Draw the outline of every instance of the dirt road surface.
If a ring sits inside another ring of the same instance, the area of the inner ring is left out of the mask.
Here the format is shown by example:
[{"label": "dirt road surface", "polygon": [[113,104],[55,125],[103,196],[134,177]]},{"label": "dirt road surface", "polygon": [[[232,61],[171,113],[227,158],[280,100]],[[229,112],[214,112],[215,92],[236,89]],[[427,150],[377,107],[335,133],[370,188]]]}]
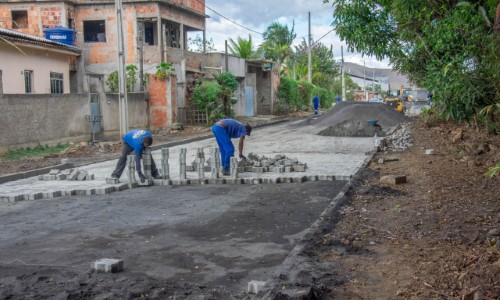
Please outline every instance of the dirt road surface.
[{"label": "dirt road surface", "polygon": [[[20,205],[9,206],[0,219],[2,230],[0,234],[1,263],[0,270],[0,299],[77,299],[81,298],[122,299],[145,297],[149,299],[165,299],[170,296],[193,299],[229,299],[245,296],[249,280],[267,280],[287,256],[294,244],[311,225],[343,186],[346,182],[315,182],[314,183],[249,186],[206,186],[156,187],[126,191],[104,196],[63,198],[51,201],[26,202]],[[101,258],[119,258],[125,261],[125,271],[117,274],[99,274],[90,271],[91,262]]]}]

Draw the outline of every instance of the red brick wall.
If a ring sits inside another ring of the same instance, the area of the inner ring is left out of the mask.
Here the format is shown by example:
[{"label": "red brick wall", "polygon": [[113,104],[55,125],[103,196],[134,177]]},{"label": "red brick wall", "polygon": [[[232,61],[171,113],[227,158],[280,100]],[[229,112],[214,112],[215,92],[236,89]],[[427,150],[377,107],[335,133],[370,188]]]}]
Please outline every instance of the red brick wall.
[{"label": "red brick wall", "polygon": [[157,80],[155,76],[149,73],[149,84],[148,88],[151,122],[150,126],[153,128],[163,128],[168,127],[168,123],[169,124],[177,121],[175,116],[177,111],[175,90],[176,82],[175,77],[171,77],[171,84],[170,88],[172,92],[172,112],[173,120],[168,119],[169,112],[167,110],[167,80]]}]

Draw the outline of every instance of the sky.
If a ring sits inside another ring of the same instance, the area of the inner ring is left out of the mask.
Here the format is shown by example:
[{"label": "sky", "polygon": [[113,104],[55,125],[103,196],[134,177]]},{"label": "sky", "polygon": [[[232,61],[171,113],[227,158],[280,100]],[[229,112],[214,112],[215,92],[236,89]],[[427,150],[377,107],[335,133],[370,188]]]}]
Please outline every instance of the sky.
[{"label": "sky", "polygon": [[[334,54],[336,61],[341,61],[341,44],[344,48],[344,61],[355,63],[372,68],[390,68],[388,60],[378,61],[373,57],[363,56],[357,53],[348,52],[345,42],[341,42],[331,25],[333,19],[332,14],[333,10],[330,4],[323,4],[323,0],[205,0],[206,8],[206,14],[210,16],[206,21],[206,36],[208,40],[212,39],[217,51],[223,52],[225,40],[231,38],[235,41],[238,36],[248,39],[248,34],[251,34],[254,45],[259,46],[262,42],[262,34],[272,22],[277,21],[290,27],[295,21],[295,30],[297,37],[294,44],[299,44],[305,37],[307,41],[308,29],[308,12],[311,12],[311,33],[314,41],[321,38],[321,42],[327,46],[333,45]],[[235,25],[232,21],[248,28],[248,29]]]}]

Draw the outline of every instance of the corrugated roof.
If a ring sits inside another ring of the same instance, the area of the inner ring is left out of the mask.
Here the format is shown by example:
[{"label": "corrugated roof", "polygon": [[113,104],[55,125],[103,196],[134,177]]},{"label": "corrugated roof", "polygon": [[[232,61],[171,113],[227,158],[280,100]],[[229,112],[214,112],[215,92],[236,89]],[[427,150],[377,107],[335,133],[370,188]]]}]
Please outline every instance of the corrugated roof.
[{"label": "corrugated roof", "polygon": [[11,41],[15,41],[27,43],[40,45],[52,48],[67,50],[76,53],[81,54],[81,49],[77,47],[53,41],[43,38],[34,36],[19,32],[3,28],[0,28],[0,36],[7,39]]}]

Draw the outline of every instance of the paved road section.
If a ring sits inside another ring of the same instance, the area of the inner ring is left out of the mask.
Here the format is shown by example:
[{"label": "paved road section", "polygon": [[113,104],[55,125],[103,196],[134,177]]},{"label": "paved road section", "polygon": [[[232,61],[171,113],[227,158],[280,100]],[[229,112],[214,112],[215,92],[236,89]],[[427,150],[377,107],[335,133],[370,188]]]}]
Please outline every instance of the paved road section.
[{"label": "paved road section", "polygon": [[[251,152],[260,156],[273,157],[277,154],[283,154],[291,158],[297,158],[299,162],[307,164],[307,170],[303,172],[282,173],[268,172],[259,174],[255,173],[240,173],[239,178],[269,180],[279,178],[309,178],[309,180],[347,180],[358,170],[366,157],[366,153],[372,150],[372,138],[331,137],[315,135],[324,128],[313,125],[305,126],[295,126],[301,121],[293,122],[254,130],[252,136],[246,138],[244,150],[245,155]],[[0,184],[0,202],[15,202],[23,200],[31,200],[35,198],[51,198],[60,196],[81,195],[91,195],[103,190],[107,193],[127,189],[128,178],[125,171],[120,180],[121,184],[117,185],[107,184],[105,179],[110,176],[116,164],[116,159],[77,168],[94,174],[94,180],[82,181],[54,180],[50,181],[40,180],[35,177]],[[204,148],[205,157],[209,158],[209,148],[217,146],[214,138],[208,139],[170,148],[170,175],[174,182],[179,178],[179,154],[181,148],[187,148],[187,164],[194,162],[198,146]],[[157,150],[152,152],[155,160],[160,166],[161,158],[161,150]],[[187,172],[187,179],[198,179],[198,172]],[[204,177],[209,178],[211,173],[206,172]],[[233,141],[237,148],[237,140]]]}]

